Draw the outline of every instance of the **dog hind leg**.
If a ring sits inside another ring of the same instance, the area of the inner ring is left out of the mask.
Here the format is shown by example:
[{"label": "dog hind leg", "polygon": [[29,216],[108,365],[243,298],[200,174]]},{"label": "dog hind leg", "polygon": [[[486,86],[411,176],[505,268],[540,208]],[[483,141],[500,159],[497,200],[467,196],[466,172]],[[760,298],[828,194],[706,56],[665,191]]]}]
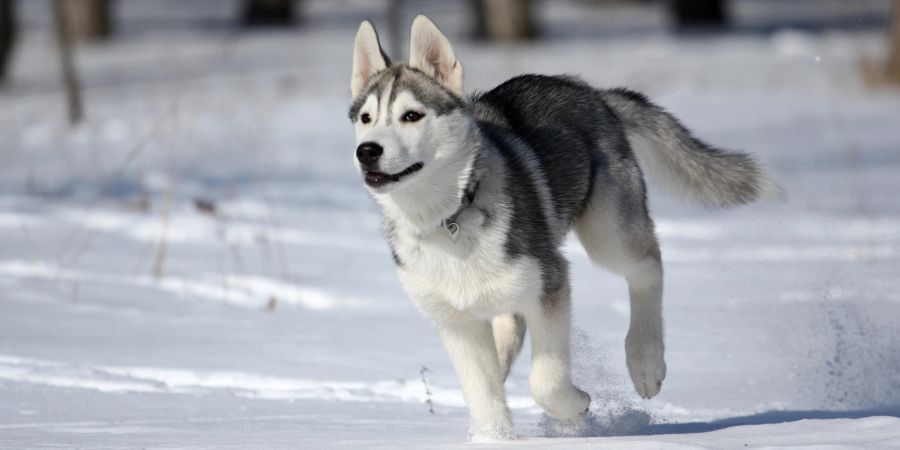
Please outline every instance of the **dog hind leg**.
[{"label": "dog hind leg", "polygon": [[666,373],[664,354],[662,306],[663,274],[659,249],[652,221],[646,207],[644,188],[640,172],[632,159],[631,164],[599,174],[591,197],[575,224],[576,233],[592,261],[626,278],[629,289],[631,316],[629,329],[626,339],[626,360],[629,373],[638,394],[649,399],[658,393]]},{"label": "dog hind leg", "polygon": [[526,330],[526,324],[524,318],[519,314],[506,314],[495,317],[492,321],[492,325],[496,348],[499,359],[501,373],[504,381],[508,377],[510,370],[522,347]]}]

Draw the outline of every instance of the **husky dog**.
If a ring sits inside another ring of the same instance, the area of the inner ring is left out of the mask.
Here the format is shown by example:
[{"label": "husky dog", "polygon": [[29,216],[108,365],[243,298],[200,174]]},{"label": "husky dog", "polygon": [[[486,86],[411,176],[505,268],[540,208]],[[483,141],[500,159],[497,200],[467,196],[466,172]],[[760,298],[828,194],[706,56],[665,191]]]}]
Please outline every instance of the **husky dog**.
[{"label": "husky dog", "polygon": [[590,396],[573,385],[570,374],[570,295],[568,263],[559,249],[573,227],[592,261],[628,280],[631,320],[625,343],[627,368],[637,393],[645,399],[657,395],[666,374],[661,307],[663,279],[660,251],[647,205],[642,171],[649,173],[687,197],[713,207],[737,205],[759,198],[771,186],[761,167],[746,154],[715,149],[696,138],[672,116],[640,94],[624,89],[598,90],[571,76],[519,75],[490,91],[463,97],[463,69],[447,39],[429,19],[420,15],[413,20],[408,64],[392,64],[380,45],[374,27],[368,20],[361,24],[355,39],[351,84],[353,102],[348,113],[356,132],[355,164],[372,196],[383,210],[386,235],[402,285],[422,313],[434,323],[459,377],[476,436],[514,438],[511,415],[505,399],[504,382],[523,342],[527,324],[533,350],[529,387],[536,402],[553,417],[577,422],[588,411]]}]

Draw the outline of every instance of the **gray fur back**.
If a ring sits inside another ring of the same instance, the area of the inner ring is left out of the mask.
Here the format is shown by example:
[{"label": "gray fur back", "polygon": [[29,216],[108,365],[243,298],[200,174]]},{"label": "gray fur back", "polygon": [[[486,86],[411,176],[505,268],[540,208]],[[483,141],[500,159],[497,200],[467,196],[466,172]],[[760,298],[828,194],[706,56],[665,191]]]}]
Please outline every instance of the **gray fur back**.
[{"label": "gray fur back", "polygon": [[643,95],[624,89],[601,90],[602,97],[623,123],[632,149],[643,171],[675,192],[709,207],[724,207],[742,204],[777,193],[778,189],[757,161],[747,154],[715,148],[695,137],[674,117],[658,106],[651,103]]},{"label": "gray fur back", "polygon": [[[476,115],[481,121],[482,130],[488,131],[497,126],[507,129],[527,144],[533,155],[539,162],[549,188],[556,214],[565,222],[570,222],[580,209],[590,189],[591,160],[595,142],[594,135],[587,139],[580,133],[597,134],[597,122],[593,114],[602,102],[595,96],[579,95],[583,85],[573,83],[563,78],[532,75],[524,75],[509,80],[486,93],[472,97]],[[576,102],[578,98],[584,99],[580,104]]]},{"label": "gray fur back", "polygon": [[533,75],[516,76],[488,92],[474,95],[471,101],[483,132],[496,135],[492,130],[506,130],[525,142],[538,161],[550,191],[555,212],[561,222],[568,225],[580,212],[591,193],[593,180],[598,171],[609,170],[610,161],[631,157],[624,132],[615,116],[607,107],[597,90],[574,77]]}]

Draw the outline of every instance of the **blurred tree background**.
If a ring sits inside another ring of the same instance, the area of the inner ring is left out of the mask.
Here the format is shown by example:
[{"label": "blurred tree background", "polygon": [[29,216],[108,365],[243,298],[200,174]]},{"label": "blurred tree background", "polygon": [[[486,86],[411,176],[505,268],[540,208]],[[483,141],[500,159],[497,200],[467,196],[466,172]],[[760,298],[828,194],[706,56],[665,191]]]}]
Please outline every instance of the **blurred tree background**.
[{"label": "blurred tree background", "polygon": [[[660,9],[668,20],[670,30],[690,36],[732,32],[770,32],[782,28],[852,27],[872,24],[873,20],[885,24],[889,44],[887,53],[883,58],[863,62],[864,77],[871,85],[900,84],[900,0],[885,0],[879,3],[891,3],[889,16],[873,17],[870,13],[877,1],[839,2],[766,0],[757,2],[756,10],[771,10],[765,21],[755,23],[735,20],[734,10],[750,0],[580,0],[582,8],[600,10],[635,5]],[[74,49],[79,45],[97,45],[116,37],[117,21],[122,20],[123,6],[131,0],[46,0],[55,4],[61,78],[66,88],[69,116],[74,124],[82,115],[78,90],[77,64],[71,61],[78,56]],[[547,38],[548,34],[542,29],[541,0],[465,0],[470,4],[468,21],[471,38],[479,41],[508,43]],[[207,8],[231,15],[234,29],[238,32],[242,30],[307,26],[304,15],[305,4],[316,2],[297,0],[240,0],[236,2],[206,2]],[[380,8],[388,23],[388,36],[384,43],[393,54],[402,54],[403,46],[401,39],[409,11],[426,11],[437,3],[420,0],[385,0],[380,2],[369,2],[375,10]],[[17,29],[21,27],[17,13],[26,4],[12,0],[0,0],[0,87],[7,83],[11,66],[15,64]],[[347,2],[327,2],[338,10]],[[43,0],[30,0],[27,6],[34,7]],[[317,4],[316,9],[329,8],[324,4]],[[595,31],[602,32],[602,24]]]},{"label": "blurred tree background", "polygon": [[5,77],[16,35],[16,23],[14,19],[14,2],[11,0],[0,0],[0,87],[2,87]]}]

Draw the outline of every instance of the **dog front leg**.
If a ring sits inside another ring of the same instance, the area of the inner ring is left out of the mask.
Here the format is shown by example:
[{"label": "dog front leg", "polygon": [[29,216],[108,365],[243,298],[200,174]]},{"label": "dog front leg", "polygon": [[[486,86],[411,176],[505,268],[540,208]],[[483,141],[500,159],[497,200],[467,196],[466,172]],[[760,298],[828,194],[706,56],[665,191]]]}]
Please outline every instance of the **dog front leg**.
[{"label": "dog front leg", "polygon": [[500,439],[514,439],[510,409],[506,403],[503,381],[503,377],[495,348],[490,321],[470,321],[443,323],[438,326],[440,336],[456,370],[471,417],[473,434],[477,436],[487,436]]},{"label": "dog front leg", "polygon": [[555,292],[548,295],[526,312],[525,316],[532,338],[532,367],[529,379],[529,385],[536,402],[552,416],[562,420],[577,421],[582,419],[590,404],[590,396],[572,384],[570,369],[570,309],[569,286],[565,284]]}]

